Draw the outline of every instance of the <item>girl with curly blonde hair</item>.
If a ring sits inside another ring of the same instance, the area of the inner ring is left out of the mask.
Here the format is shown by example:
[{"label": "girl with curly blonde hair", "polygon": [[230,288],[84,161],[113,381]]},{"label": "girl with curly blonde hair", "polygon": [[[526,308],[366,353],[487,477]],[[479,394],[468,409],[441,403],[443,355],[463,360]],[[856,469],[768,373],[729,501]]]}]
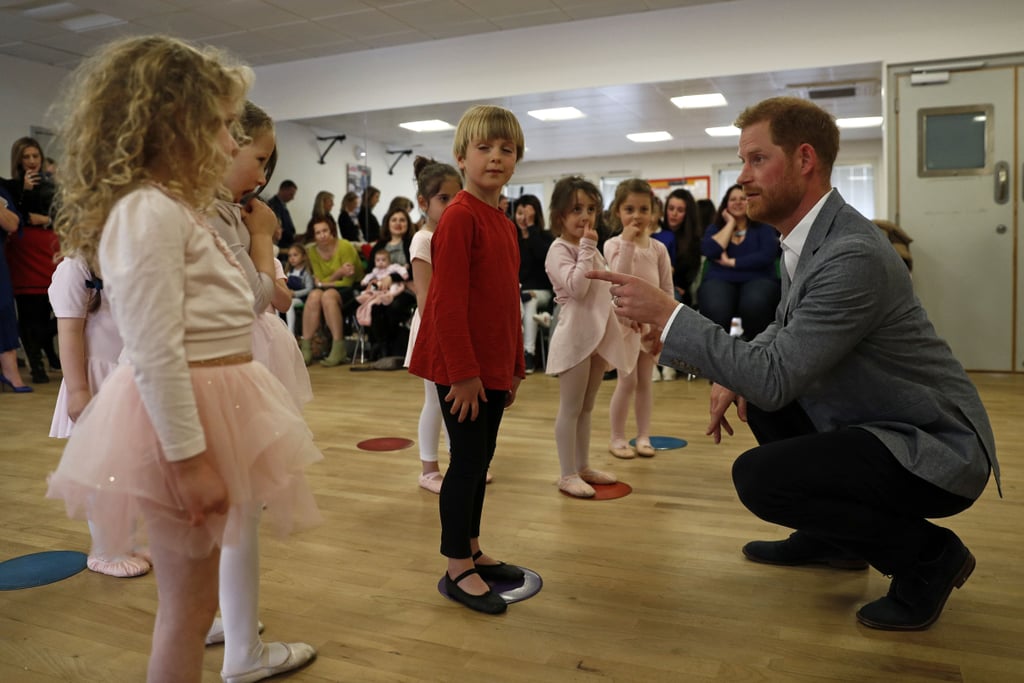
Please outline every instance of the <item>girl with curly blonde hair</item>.
[{"label": "girl with curly blonde hair", "polygon": [[[302,469],[321,457],[292,399],[265,367],[252,361],[253,294],[237,261],[209,224],[206,214],[239,147],[232,134],[251,77],[247,68],[230,64],[223,55],[163,36],[124,39],[103,48],[75,72],[63,129],[66,153],[62,170],[62,208],[57,221],[66,251],[82,256],[103,279],[103,288],[124,343],[122,363],[82,412],[51,481],[48,496],[64,499],[69,514],[88,517],[111,537],[130,532],[133,516],[140,511],[148,527],[159,595],[148,681],[201,681],[205,639],[216,609],[220,547],[239,544],[242,510],[264,502],[280,533],[320,520]],[[262,672],[247,672],[243,677],[223,676],[225,681],[260,680]]]}]

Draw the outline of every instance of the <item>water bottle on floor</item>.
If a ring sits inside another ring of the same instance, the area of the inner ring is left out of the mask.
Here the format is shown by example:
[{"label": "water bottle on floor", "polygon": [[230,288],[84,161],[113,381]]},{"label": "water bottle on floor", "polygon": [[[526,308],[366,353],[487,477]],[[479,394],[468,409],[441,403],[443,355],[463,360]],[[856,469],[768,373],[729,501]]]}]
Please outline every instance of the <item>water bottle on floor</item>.
[{"label": "water bottle on floor", "polygon": [[743,333],[742,321],[740,317],[735,317],[731,319],[731,325],[729,335],[733,337],[742,337]]}]

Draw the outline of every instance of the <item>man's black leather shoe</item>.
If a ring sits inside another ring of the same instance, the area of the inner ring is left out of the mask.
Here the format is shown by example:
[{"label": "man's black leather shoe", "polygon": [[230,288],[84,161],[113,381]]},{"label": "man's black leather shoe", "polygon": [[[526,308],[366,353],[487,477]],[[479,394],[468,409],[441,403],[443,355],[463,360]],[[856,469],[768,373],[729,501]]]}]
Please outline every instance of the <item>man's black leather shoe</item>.
[{"label": "man's black leather shoe", "polygon": [[954,533],[943,529],[947,536],[946,543],[936,559],[919,563],[909,571],[894,576],[886,596],[864,606],[857,613],[857,620],[868,627],[885,630],[923,630],[931,626],[938,618],[953,588],[960,588],[974,570],[976,563],[975,558]]},{"label": "man's black leather shoe", "polygon": [[815,539],[800,531],[796,531],[787,539],[780,541],[753,541],[746,544],[741,550],[746,558],[755,562],[785,566],[822,565],[837,569],[862,570],[869,566],[865,560],[850,554],[826,542]]}]

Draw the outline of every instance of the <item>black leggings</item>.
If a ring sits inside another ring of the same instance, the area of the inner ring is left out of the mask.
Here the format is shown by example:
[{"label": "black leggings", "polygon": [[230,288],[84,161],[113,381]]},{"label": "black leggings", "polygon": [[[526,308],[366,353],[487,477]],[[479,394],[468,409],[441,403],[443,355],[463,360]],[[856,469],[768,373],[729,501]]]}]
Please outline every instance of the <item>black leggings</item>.
[{"label": "black leggings", "polygon": [[462,559],[471,557],[470,539],[479,537],[486,484],[486,474],[495,450],[498,431],[502,419],[507,391],[485,390],[487,402],[479,402],[479,413],[475,422],[467,417],[464,422],[458,422],[458,416],[450,413],[451,404],[445,400],[450,390],[449,386],[436,385],[451,449],[451,461],[442,483],[439,505],[441,524],[441,554],[449,558]]},{"label": "black leggings", "polygon": [[56,322],[52,317],[52,311],[47,294],[20,294],[15,297],[16,301],[20,334],[24,350],[31,369],[37,372],[45,372],[42,358],[44,352],[52,369],[59,367],[59,360],[54,348],[53,340],[56,333]]},{"label": "black leggings", "polygon": [[370,339],[375,345],[379,355],[390,356],[405,355],[408,336],[402,333],[402,324],[409,319],[416,302],[414,296],[408,292],[402,292],[388,305],[374,305],[371,310],[371,318]]},{"label": "black leggings", "polygon": [[733,481],[743,504],[761,519],[796,529],[861,557],[885,574],[897,574],[913,566],[928,547],[942,540],[939,528],[925,519],[951,516],[968,508],[974,501],[943,490],[908,471],[874,435],[864,429],[849,427],[823,433],[816,432],[803,410],[795,403],[773,414],[748,405],[748,422],[760,445],[740,455],[733,465]]}]

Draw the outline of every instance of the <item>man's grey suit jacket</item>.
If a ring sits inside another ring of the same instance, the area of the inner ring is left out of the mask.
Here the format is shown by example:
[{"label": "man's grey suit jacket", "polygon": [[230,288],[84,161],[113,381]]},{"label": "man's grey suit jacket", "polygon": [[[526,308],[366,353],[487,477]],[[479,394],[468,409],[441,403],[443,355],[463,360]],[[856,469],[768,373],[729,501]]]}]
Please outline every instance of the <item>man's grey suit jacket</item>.
[{"label": "man's grey suit jacket", "polygon": [[999,485],[994,441],[986,411],[972,382],[945,341],[939,338],[913,291],[907,268],[879,229],[832,191],[810,229],[792,281],[782,267],[782,295],[773,324],[749,343],[744,343],[689,308],[680,309],[666,335],[660,362],[708,378],[732,390],[762,410],[775,411],[797,400],[820,433],[852,425],[873,433],[908,470],[950,492],[975,500],[985,487],[991,468]]}]

